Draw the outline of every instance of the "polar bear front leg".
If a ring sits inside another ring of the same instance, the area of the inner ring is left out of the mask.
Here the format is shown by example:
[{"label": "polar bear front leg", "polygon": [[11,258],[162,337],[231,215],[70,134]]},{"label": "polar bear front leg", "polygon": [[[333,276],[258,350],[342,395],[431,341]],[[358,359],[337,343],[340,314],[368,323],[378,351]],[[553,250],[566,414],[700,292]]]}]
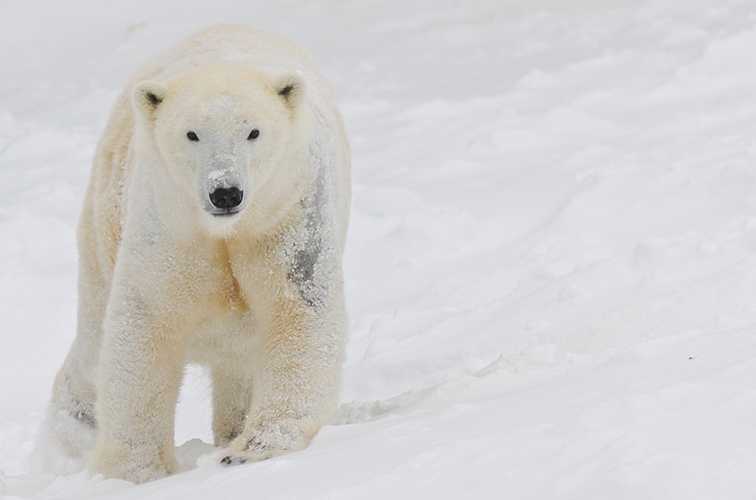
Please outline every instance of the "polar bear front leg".
[{"label": "polar bear front leg", "polygon": [[319,430],[331,417],[336,408],[338,401],[345,329],[343,299],[339,284],[338,293],[334,293],[327,303],[312,304],[291,289],[277,295],[261,307],[263,330],[267,332],[263,350],[256,361],[252,407],[247,417],[244,432],[233,441],[222,456],[221,463],[230,464],[261,460],[305,448]]},{"label": "polar bear front leg", "polygon": [[105,336],[100,367],[97,407],[98,433],[93,460],[94,469],[108,477],[115,477],[139,483],[162,477],[177,470],[174,452],[174,419],[176,402],[183,371],[185,337],[181,334],[186,311],[169,299],[177,295],[169,293],[171,287],[161,281],[169,279],[157,273],[147,273],[143,270],[137,273],[122,272],[120,276],[149,275],[150,284],[121,279],[114,286],[105,323]]}]

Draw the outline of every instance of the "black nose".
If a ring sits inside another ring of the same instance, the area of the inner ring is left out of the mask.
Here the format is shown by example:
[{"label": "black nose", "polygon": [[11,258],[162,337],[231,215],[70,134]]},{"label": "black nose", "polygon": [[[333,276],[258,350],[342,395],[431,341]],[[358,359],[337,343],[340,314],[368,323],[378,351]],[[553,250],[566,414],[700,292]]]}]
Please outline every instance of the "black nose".
[{"label": "black nose", "polygon": [[231,187],[229,188],[216,188],[210,195],[210,201],[215,207],[226,210],[234,208],[241,204],[243,197],[243,191],[236,187]]}]

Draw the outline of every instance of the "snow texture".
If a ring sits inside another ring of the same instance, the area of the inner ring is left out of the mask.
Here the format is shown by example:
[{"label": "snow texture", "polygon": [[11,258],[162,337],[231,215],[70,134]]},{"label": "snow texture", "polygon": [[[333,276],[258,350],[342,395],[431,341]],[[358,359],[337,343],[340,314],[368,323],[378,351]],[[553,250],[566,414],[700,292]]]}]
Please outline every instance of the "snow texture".
[{"label": "snow texture", "polygon": [[[756,69],[751,61],[756,39],[756,4],[740,0],[657,2],[614,1],[338,2],[135,2],[6,2],[0,6],[0,200],[0,313],[4,326],[0,365],[0,496],[11,498],[477,498],[754,498],[756,491]],[[110,107],[129,74],[148,57],[208,23],[243,22],[290,37],[314,51],[324,75],[333,81],[352,141],[354,194],[345,272],[351,331],[340,415],[305,451],[250,465],[221,468],[211,441],[207,374],[189,368],[179,406],[176,438],[182,474],[140,486],[78,472],[56,476],[34,471],[30,458],[54,376],[74,336],[76,293],[75,227],[95,146]]]}]

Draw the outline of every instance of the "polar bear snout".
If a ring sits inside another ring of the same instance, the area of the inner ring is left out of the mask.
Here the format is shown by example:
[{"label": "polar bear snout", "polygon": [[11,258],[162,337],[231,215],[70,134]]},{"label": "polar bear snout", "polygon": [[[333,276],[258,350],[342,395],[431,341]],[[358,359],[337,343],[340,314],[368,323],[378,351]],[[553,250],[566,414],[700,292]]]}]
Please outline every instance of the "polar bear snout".
[{"label": "polar bear snout", "polygon": [[243,200],[243,192],[244,191],[235,186],[230,187],[219,187],[213,190],[209,195],[211,203],[214,207],[223,211],[224,212],[218,213],[214,212],[213,215],[224,215],[234,213],[237,211]]},{"label": "polar bear snout", "polygon": [[204,184],[201,189],[202,193],[201,195],[205,200],[205,209],[211,216],[229,216],[239,213],[243,208],[245,200],[245,184],[244,177],[232,163],[228,163],[220,166],[217,166],[206,175]]}]

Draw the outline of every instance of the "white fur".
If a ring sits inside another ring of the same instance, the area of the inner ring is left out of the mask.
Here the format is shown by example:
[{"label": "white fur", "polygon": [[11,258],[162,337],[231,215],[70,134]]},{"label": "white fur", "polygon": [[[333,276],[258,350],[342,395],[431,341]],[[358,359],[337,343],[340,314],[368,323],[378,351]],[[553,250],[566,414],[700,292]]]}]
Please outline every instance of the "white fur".
[{"label": "white fur", "polygon": [[[80,272],[78,334],[56,380],[46,429],[72,457],[90,455],[94,471],[141,483],[176,471],[173,437],[175,405],[185,363],[196,362],[207,365],[212,373],[215,439],[232,461],[259,460],[304,447],[330,417],[337,404],[346,325],[341,262],[350,204],[349,150],[340,117],[325,86],[304,51],[283,40],[239,26],[218,26],[192,37],[138,73],[117,102],[97,152],[79,228]],[[209,213],[207,191],[225,182],[241,184],[245,192],[241,213],[217,218]],[[87,439],[72,439],[57,430],[83,427],[96,434],[94,451],[86,449]],[[190,142],[185,135],[190,128],[199,135],[199,142]],[[246,140],[252,127],[260,129],[259,139]]]}]

